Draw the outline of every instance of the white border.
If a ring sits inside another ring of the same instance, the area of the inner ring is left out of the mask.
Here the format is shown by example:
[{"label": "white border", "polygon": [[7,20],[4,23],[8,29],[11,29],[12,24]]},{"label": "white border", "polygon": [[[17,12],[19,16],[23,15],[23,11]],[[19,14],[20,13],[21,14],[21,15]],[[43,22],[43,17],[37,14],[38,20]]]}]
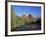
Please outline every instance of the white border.
[{"label": "white border", "polygon": [[[31,4],[33,3],[30,4],[26,3],[22,3],[12,2],[8,2],[8,20],[7,18],[8,22],[8,35],[12,35],[16,34],[14,35],[21,34],[32,34],[39,33],[43,33],[44,27],[44,23],[42,22],[44,22],[43,18],[44,20],[43,16],[44,18],[43,8],[44,8],[43,4]],[[27,6],[41,6],[41,19],[42,17],[41,22],[41,30],[37,31],[25,31],[15,32],[11,32],[11,5],[16,5]]]}]

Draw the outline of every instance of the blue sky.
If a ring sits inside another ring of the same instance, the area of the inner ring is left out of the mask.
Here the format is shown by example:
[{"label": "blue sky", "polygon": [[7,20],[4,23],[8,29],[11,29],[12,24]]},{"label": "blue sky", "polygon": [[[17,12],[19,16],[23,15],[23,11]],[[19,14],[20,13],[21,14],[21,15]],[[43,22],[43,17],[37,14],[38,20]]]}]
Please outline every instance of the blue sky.
[{"label": "blue sky", "polygon": [[12,5],[11,7],[12,11],[14,11],[17,16],[19,16],[23,14],[32,14],[34,16],[40,16],[41,14],[41,7],[39,6],[24,6],[16,5]]}]

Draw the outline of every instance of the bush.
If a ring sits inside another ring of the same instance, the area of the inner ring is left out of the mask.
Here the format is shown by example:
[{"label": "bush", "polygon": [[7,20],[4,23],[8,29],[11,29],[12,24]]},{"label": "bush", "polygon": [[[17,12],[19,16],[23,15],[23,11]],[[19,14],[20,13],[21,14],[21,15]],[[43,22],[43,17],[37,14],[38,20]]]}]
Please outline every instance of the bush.
[{"label": "bush", "polygon": [[41,18],[40,18],[35,22],[40,25],[41,25]]}]

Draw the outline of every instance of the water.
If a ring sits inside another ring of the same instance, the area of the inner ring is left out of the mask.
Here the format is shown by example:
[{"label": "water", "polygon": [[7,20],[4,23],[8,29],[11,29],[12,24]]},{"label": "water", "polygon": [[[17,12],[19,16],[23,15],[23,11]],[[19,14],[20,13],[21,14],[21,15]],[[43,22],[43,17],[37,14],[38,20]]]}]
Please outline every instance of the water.
[{"label": "water", "polygon": [[12,31],[24,31],[35,30],[40,30],[41,29],[41,25],[35,24],[33,25],[25,25],[17,26],[15,29],[14,27]]}]

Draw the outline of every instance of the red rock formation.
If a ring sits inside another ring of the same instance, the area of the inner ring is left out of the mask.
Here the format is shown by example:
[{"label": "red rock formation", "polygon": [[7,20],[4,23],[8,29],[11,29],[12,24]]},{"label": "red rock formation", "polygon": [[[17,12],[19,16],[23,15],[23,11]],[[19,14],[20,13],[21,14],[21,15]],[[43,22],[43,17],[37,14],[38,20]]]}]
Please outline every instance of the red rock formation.
[{"label": "red rock formation", "polygon": [[30,14],[24,14],[26,15],[22,15],[23,19],[27,20],[31,20],[32,19],[32,15]]}]

